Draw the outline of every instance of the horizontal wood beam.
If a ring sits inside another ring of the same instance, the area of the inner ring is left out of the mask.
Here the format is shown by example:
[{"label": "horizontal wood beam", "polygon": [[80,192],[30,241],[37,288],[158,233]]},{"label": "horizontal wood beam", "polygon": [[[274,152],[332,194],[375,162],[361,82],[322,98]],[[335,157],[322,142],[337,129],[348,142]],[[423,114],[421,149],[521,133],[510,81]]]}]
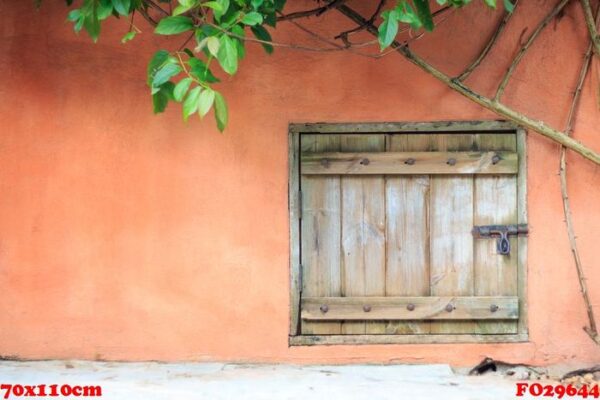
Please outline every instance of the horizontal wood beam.
[{"label": "horizontal wood beam", "polygon": [[485,133],[514,132],[518,126],[511,121],[497,120],[490,120],[486,121],[444,121],[422,122],[378,122],[356,123],[296,123],[290,124],[289,128],[291,132],[311,133],[397,133],[401,132],[436,133],[450,132],[469,133],[476,133],[481,132]]},{"label": "horizontal wood beam", "polygon": [[372,175],[389,174],[444,174],[448,175],[463,174],[518,174],[518,156],[516,152],[491,152],[391,152],[369,153],[304,153],[301,158],[301,174],[307,175],[368,174]]},{"label": "horizontal wood beam", "polygon": [[405,334],[397,334],[393,335],[387,334],[346,334],[344,335],[303,335],[293,336],[289,338],[289,344],[293,346],[336,345],[362,345],[385,344],[411,344],[415,343],[424,344],[449,343],[511,343],[528,342],[528,334]]},{"label": "horizontal wood beam", "polygon": [[497,297],[480,296],[474,297],[430,297],[308,297],[301,300],[301,316],[303,320],[319,321],[342,320],[481,320],[518,319],[518,297],[501,296]]}]

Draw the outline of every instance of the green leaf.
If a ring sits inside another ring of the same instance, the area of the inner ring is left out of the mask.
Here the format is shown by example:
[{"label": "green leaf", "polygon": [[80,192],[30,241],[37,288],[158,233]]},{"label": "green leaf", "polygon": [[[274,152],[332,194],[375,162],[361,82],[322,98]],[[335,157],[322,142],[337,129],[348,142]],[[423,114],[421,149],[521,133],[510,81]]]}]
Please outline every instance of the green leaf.
[{"label": "green leaf", "polygon": [[148,65],[147,74],[147,85],[151,86],[155,75],[159,68],[165,63],[166,63],[170,56],[169,52],[165,50],[158,50],[153,56],[151,60]]},{"label": "green leaf", "polygon": [[219,39],[216,37],[213,36],[206,38],[206,44],[208,48],[210,53],[215,57],[217,57],[218,51],[219,51],[220,43]]},{"label": "green leaf", "polygon": [[395,9],[390,11],[386,11],[382,13],[382,18],[385,20],[380,24],[378,32],[378,40],[380,44],[382,50],[390,46],[394,40],[398,32],[398,16]]},{"label": "green leaf", "polygon": [[178,82],[175,87],[173,92],[174,100],[178,102],[181,102],[185,96],[193,80],[191,78],[187,77]]},{"label": "green leaf", "polygon": [[104,20],[113,14],[113,6],[111,0],[101,0],[98,4],[97,15],[99,20]]},{"label": "green leaf", "polygon": [[194,29],[193,21],[189,17],[181,16],[174,16],[172,17],[167,17],[162,19],[159,23],[154,32],[161,35],[173,35]]},{"label": "green leaf", "polygon": [[395,9],[397,13],[398,21],[410,24],[413,29],[419,29],[422,25],[421,21],[413,9],[410,5],[406,0],[402,0],[399,4]]},{"label": "green leaf", "polygon": [[258,9],[264,2],[264,0],[251,0],[252,7],[255,9]]},{"label": "green leaf", "polygon": [[214,9],[214,15],[217,20],[220,20],[223,15],[229,10],[230,4],[230,0],[216,0],[217,3],[220,4],[221,8],[222,9],[218,10]]},{"label": "green leaf", "polygon": [[434,24],[429,4],[429,0],[413,0],[416,7],[417,13],[420,20],[422,24],[427,31],[432,31],[434,28]]},{"label": "green leaf", "polygon": [[130,31],[125,34],[121,40],[121,41],[123,44],[129,41],[134,39],[137,33],[136,31]]},{"label": "green leaf", "polygon": [[223,13],[223,9],[221,4],[219,2],[215,1],[209,1],[201,4],[203,5],[201,6],[210,8],[214,11],[218,12],[222,14]]},{"label": "green leaf", "polygon": [[212,89],[208,88],[201,92],[199,99],[199,107],[198,111],[201,118],[205,116],[209,111],[213,104],[215,99],[215,93]]},{"label": "green leaf", "polygon": [[115,10],[121,15],[128,15],[130,10],[131,2],[131,0],[112,0],[112,4],[113,4]]},{"label": "green leaf", "polygon": [[79,9],[74,9],[69,12],[67,18],[68,21],[74,22],[78,21],[81,17],[81,10]]},{"label": "green leaf", "polygon": [[513,3],[512,4],[510,0],[503,0],[504,8],[510,13],[512,13],[513,12],[515,7]]},{"label": "green leaf", "polygon": [[176,64],[167,63],[161,68],[157,71],[153,78],[152,85],[154,87],[158,87],[170,80],[170,78],[174,76],[179,74],[182,70],[180,66]]},{"label": "green leaf", "polygon": [[215,91],[215,97],[214,101],[215,109],[215,116],[217,124],[219,131],[223,132],[228,122],[228,112],[227,105],[223,97],[219,92]]},{"label": "green leaf", "polygon": [[101,27],[100,22],[95,13],[85,16],[83,25],[85,29],[94,42],[96,42],[99,36]]},{"label": "green leaf", "polygon": [[238,66],[238,55],[235,43],[233,41],[228,35],[224,34],[220,39],[220,46],[217,58],[223,70],[227,73],[231,75],[235,74],[237,70]]},{"label": "green leaf", "polygon": [[[255,37],[260,40],[271,42],[272,38],[270,34],[263,26],[259,25],[258,26],[254,26],[250,28]],[[268,54],[272,54],[274,49],[272,45],[264,43],[261,43],[263,47]]]},{"label": "green leaf", "polygon": [[484,1],[486,4],[488,6],[495,9],[496,7],[496,0],[484,0]]},{"label": "green leaf", "polygon": [[174,86],[171,82],[167,82],[152,96],[153,104],[153,110],[155,114],[163,112],[166,108],[168,104],[169,99],[171,99]]},{"label": "green leaf", "polygon": [[245,14],[242,19],[241,22],[246,25],[253,26],[262,24],[263,20],[263,16],[260,13],[253,11],[252,12]]},{"label": "green leaf", "polygon": [[189,116],[197,111],[199,106],[199,96],[201,91],[201,87],[197,86],[191,90],[185,99],[183,106],[183,117],[186,122]]},{"label": "green leaf", "polygon": [[188,62],[190,66],[190,74],[202,82],[213,83],[219,82],[219,79],[216,78],[208,67],[202,60],[195,58],[191,58]]}]

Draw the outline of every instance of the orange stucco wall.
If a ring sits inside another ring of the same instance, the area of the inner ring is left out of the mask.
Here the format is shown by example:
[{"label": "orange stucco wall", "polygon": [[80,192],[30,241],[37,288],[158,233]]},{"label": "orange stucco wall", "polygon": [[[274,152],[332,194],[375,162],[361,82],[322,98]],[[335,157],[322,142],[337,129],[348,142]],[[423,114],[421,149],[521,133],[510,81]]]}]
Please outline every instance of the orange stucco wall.
[{"label": "orange stucco wall", "polygon": [[[530,342],[519,344],[408,345],[288,347],[288,294],[287,127],[290,122],[496,119],[494,115],[460,97],[395,54],[376,60],[345,53],[310,53],[279,49],[270,57],[252,45],[237,77],[226,79],[221,88],[230,103],[231,123],[225,134],[216,133],[213,121],[182,123],[179,108],[171,106],[166,114],[153,117],[144,77],[146,61],[157,47],[177,47],[179,43],[153,37],[141,19],[138,23],[146,32],[125,47],[118,41],[127,28],[126,22],[112,22],[98,44],[72,33],[63,3],[46,1],[39,13],[31,13],[31,1],[2,1],[0,9],[0,355],[27,358],[90,358],[128,360],[236,360],[291,362],[443,362],[467,366],[486,356],[535,364],[600,361],[600,349],[582,331],[586,318],[564,227],[558,176],[559,147],[534,133],[529,135],[529,278],[528,289]],[[558,23],[552,23],[527,55],[507,91],[504,102],[562,129],[585,46],[586,34],[577,2],[572,3]],[[600,167],[569,154],[570,192],[581,253],[597,314],[600,319]],[[415,42],[413,47],[444,71],[457,72],[476,55],[498,16],[478,4],[452,14],[433,35]],[[538,20],[552,1],[524,1],[497,48],[468,82],[488,94],[507,66],[523,27]],[[574,136],[600,152],[599,115],[596,96],[598,65],[594,66],[584,91]],[[277,41],[300,41],[303,35],[289,24],[278,29]],[[331,15],[325,29],[333,33],[351,25],[341,17]],[[311,1],[293,1],[292,8],[311,6]]]}]

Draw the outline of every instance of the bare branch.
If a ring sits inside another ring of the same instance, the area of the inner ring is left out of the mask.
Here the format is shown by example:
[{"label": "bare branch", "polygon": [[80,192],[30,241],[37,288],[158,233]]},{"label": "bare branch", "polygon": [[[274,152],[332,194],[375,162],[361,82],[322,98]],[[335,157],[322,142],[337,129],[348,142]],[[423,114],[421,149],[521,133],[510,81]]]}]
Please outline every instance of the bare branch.
[{"label": "bare branch", "polygon": [[480,64],[485,58],[493,47],[504,30],[507,24],[511,17],[514,13],[518,4],[518,0],[516,0],[514,4],[514,8],[512,12],[505,11],[504,16],[498,25],[492,36],[484,48],[479,55],[456,79],[460,81],[464,81]]},{"label": "bare branch", "polygon": [[[600,344],[600,336],[599,336],[591,302],[589,297],[586,278],[584,274],[583,267],[577,245],[571,208],[570,201],[568,194],[566,152],[566,148],[561,145],[560,161],[559,172],[564,213],[569,242],[573,256],[579,283],[587,314],[589,326],[583,328],[596,343]],[[586,51],[571,105],[568,114],[565,130],[565,135],[571,135],[576,114],[583,86],[588,72],[592,57],[593,51],[593,42],[591,39]],[[596,12],[596,22],[599,19],[600,12]]]},{"label": "bare branch", "polygon": [[597,56],[600,57],[600,37],[597,28],[597,20],[595,23],[591,7],[589,0],[580,0],[584,12],[586,24]]},{"label": "bare branch", "polygon": [[[586,158],[600,165],[600,154],[582,144],[561,132],[546,125],[541,121],[530,118],[500,103],[475,92],[456,79],[451,78],[437,69],[415,54],[407,47],[395,41],[391,46],[408,60],[446,85],[457,92],[483,107],[555,141],[576,152]],[[362,16],[346,5],[343,5],[337,8],[342,13],[360,25],[369,22]],[[377,28],[372,24],[367,24],[367,30],[374,35],[378,34]]]},{"label": "bare branch", "polygon": [[499,101],[509,80],[525,54],[535,40],[543,30],[562,10],[570,0],[561,0],[551,11],[538,25],[534,32],[529,37],[527,41],[522,45],[505,74],[496,92],[494,99],[495,101]]},{"label": "bare branch", "polygon": [[343,4],[346,0],[334,0],[323,6],[309,10],[291,13],[286,15],[282,15],[277,18],[277,21],[284,21],[313,16],[319,16],[328,11],[338,6]]},{"label": "bare branch", "polygon": [[[346,42],[349,34],[358,32],[364,30],[367,26],[366,24],[362,24],[352,29],[345,31],[336,36],[335,39],[341,39]],[[368,20],[368,23],[373,23],[379,14],[386,3],[386,0],[380,0],[376,9]]]}]

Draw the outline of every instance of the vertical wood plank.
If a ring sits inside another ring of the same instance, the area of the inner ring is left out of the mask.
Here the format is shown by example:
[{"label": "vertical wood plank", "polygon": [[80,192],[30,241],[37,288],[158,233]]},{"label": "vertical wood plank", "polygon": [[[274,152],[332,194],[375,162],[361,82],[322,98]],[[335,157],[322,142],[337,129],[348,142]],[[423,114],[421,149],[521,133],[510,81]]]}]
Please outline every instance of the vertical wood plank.
[{"label": "vertical wood plank", "polygon": [[288,160],[289,182],[288,195],[289,217],[290,263],[290,319],[289,334],[292,336],[300,333],[299,311],[300,303],[300,279],[301,273],[300,268],[300,230],[299,199],[300,182],[299,181],[299,145],[300,135],[290,130],[288,138]]},{"label": "vertical wood plank", "polygon": [[[429,197],[430,179],[428,175],[422,176],[386,176],[386,296],[429,296],[430,292],[429,277]],[[430,147],[431,135],[415,134],[394,134],[388,136],[386,146],[388,151],[428,151]],[[424,334],[429,333],[430,323],[426,321],[422,322],[405,322],[389,321],[386,325],[386,334]]]},{"label": "vertical wood plank", "polygon": [[[517,128],[517,152],[519,156],[519,171],[517,179],[518,224],[527,224],[528,219],[527,200],[527,134],[524,128]],[[519,306],[519,310],[518,333],[528,335],[528,317],[527,294],[527,284],[528,280],[527,275],[527,236],[520,236],[517,238],[518,248],[518,284]]]},{"label": "vertical wood plank", "polygon": [[[323,176],[319,177],[302,176],[301,180],[302,202],[301,238],[302,245],[301,252],[302,272],[302,296],[341,296],[341,259],[340,234],[341,225],[340,202],[340,177]],[[339,151],[340,139],[338,135],[301,135],[301,152],[312,152]],[[301,321],[301,334],[332,334],[341,333],[341,322],[313,322]]]},{"label": "vertical wood plank", "polygon": [[[510,237],[511,251],[510,255],[503,255],[497,254],[495,238],[474,240],[474,260],[475,294],[479,296],[492,296],[496,295],[517,296],[518,288],[518,249],[516,237]],[[474,208],[474,225],[501,225],[517,223],[517,178],[513,176],[497,176],[474,176],[475,193]],[[497,150],[516,151],[516,134],[481,134],[476,136],[476,144],[479,150]],[[512,321],[477,322],[476,333],[486,334],[517,333],[517,321]]]},{"label": "vertical wood plank", "polygon": [[[383,176],[345,176],[341,178],[342,202],[342,255],[343,289],[344,296],[376,296],[385,294],[385,189]],[[340,151],[385,151],[385,135],[341,135]],[[385,333],[385,322],[344,322],[342,326],[342,332],[346,334]]]},{"label": "vertical wood plank", "polygon": [[[474,295],[473,264],[473,238],[471,232],[473,224],[473,178],[460,176],[432,176],[431,181],[430,210],[431,215],[430,230],[430,280],[431,294],[435,296],[450,296],[454,295],[469,296]],[[473,148],[474,138],[472,134],[455,134],[441,134],[433,135],[432,150],[445,151],[452,151],[469,150]],[[474,322],[466,321],[462,322],[431,322],[431,333],[442,334],[448,333],[457,334],[474,332],[476,326]]]}]

